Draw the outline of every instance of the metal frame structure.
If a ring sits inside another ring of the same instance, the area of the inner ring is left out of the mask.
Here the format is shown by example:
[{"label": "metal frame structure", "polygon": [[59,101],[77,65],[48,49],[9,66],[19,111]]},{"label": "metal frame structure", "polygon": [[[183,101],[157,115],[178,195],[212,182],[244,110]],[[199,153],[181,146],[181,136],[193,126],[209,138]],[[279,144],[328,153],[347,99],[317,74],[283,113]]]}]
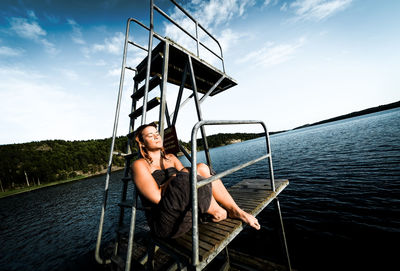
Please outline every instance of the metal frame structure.
[{"label": "metal frame structure", "polygon": [[[168,127],[176,124],[179,111],[187,103],[189,99],[193,98],[195,103],[196,111],[199,122],[194,127],[192,133],[192,156],[188,154],[181,145],[180,148],[192,165],[197,165],[197,134],[199,129],[201,133],[207,162],[211,169],[212,164],[206,137],[204,126],[209,125],[248,124],[259,124],[263,126],[267,145],[267,154],[261,157],[211,177],[199,183],[195,182],[197,174],[196,166],[192,166],[191,176],[192,192],[193,224],[193,244],[192,267],[200,271],[207,263],[200,263],[198,252],[199,246],[198,231],[197,188],[264,159],[268,157],[272,190],[275,190],[272,162],[268,134],[265,124],[260,121],[204,121],[202,115],[201,104],[205,99],[214,94],[224,81],[228,81],[227,88],[237,83],[225,74],[224,60],[220,43],[205,28],[174,0],[169,0],[195,24],[195,37],[176,22],[150,0],[150,27],[131,17],[127,22],[120,80],[108,167],[105,182],[105,187],[95,252],[96,262],[103,264],[110,264],[112,259],[104,259],[100,254],[105,214],[107,205],[108,189],[114,152],[115,139],[117,132],[125,74],[126,70],[135,71],[134,82],[128,139],[127,154],[122,154],[125,158],[125,166],[121,199],[121,210],[119,218],[119,227],[122,227],[124,216],[124,207],[129,206],[131,210],[131,218],[125,266],[125,270],[130,270],[135,227],[136,212],[138,208],[136,188],[134,189],[133,200],[132,204],[127,204],[127,185],[131,181],[130,172],[131,159],[137,154],[132,153],[131,144],[136,118],[141,115],[141,125],[146,123],[147,111],[159,103],[159,133],[163,139],[165,123]],[[158,12],[196,42],[196,55],[178,45],[168,38],[164,38],[154,31],[154,11]],[[183,67],[176,104],[173,114],[169,114],[166,102],[167,90],[167,85],[169,78],[170,53],[175,50],[183,53]],[[152,83],[152,63],[158,56],[153,51],[153,40],[155,36],[162,44],[162,71],[160,80],[154,79],[160,87],[161,97],[154,103],[148,100],[148,94],[154,87]],[[215,70],[218,76],[210,87],[201,91],[204,95],[200,98],[194,66],[194,61]],[[139,70],[139,66],[135,68],[129,67],[126,64],[128,45],[132,45],[147,52],[147,58],[143,69]],[[148,48],[129,40],[131,22],[137,24],[149,32]],[[200,52],[199,47],[205,48],[221,61],[223,70],[222,72],[200,59]],[[199,40],[199,28],[218,44],[220,52],[216,53]],[[288,264],[290,269],[290,263],[278,198],[276,198],[276,205],[279,214]],[[181,102],[184,88],[188,87],[187,80],[193,92],[185,101]],[[114,256],[118,255],[120,234],[118,232],[114,250]],[[143,104],[142,108],[137,108],[137,101],[143,97]],[[139,89],[139,84],[141,80],[145,80],[144,85]],[[140,81],[138,77],[144,73],[145,68],[145,75]],[[227,240],[228,244],[232,240]],[[218,251],[213,257],[217,256]]]}]

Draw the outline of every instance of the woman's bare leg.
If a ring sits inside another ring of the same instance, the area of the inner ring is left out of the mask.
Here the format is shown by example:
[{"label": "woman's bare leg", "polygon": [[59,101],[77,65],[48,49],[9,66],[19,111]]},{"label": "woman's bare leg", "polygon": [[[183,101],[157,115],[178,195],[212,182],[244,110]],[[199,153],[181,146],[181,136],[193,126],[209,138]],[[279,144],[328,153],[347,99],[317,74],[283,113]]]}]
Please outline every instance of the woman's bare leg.
[{"label": "woman's bare leg", "polygon": [[212,195],[211,197],[211,201],[209,209],[208,208],[207,213],[213,216],[212,221],[217,222],[221,221],[227,218],[227,211],[219,205],[216,201]]},{"label": "woman's bare leg", "polygon": [[[217,202],[215,202],[219,207],[218,202],[225,208],[228,213],[229,217],[239,219],[248,224],[252,227],[258,230],[260,226],[256,218],[250,214],[244,211],[239,207],[226,189],[221,180],[217,180],[212,183],[212,195],[213,193],[212,202],[210,208],[213,204],[213,200]],[[207,165],[200,163],[197,167],[198,174],[202,176],[207,178],[211,176],[209,167]]]}]

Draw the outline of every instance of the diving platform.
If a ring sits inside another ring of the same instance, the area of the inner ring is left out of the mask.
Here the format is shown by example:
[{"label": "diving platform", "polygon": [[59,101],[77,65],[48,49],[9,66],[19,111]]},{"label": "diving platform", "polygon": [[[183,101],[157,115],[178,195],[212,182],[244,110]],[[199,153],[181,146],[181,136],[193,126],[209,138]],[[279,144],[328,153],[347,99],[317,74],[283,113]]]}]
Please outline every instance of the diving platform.
[{"label": "diving platform", "polygon": [[[208,95],[213,96],[237,85],[237,83],[234,79],[191,52],[168,38],[164,38],[151,52],[152,57],[150,75],[151,77],[162,74],[164,60],[168,61],[168,73],[167,82],[180,86],[181,86],[184,81],[183,87],[193,91],[193,85],[190,77],[188,76],[182,80],[182,76],[187,68],[186,64],[188,60],[189,55],[192,59],[192,63],[196,81],[197,91],[200,93],[205,94],[215,85],[216,85],[215,89]],[[137,73],[134,78],[136,81],[140,82],[146,78],[146,71],[148,58],[146,56],[136,68],[137,69]],[[168,55],[164,55],[165,45],[167,41],[169,45],[169,50]],[[140,91],[140,93],[144,93],[144,91]]]}]

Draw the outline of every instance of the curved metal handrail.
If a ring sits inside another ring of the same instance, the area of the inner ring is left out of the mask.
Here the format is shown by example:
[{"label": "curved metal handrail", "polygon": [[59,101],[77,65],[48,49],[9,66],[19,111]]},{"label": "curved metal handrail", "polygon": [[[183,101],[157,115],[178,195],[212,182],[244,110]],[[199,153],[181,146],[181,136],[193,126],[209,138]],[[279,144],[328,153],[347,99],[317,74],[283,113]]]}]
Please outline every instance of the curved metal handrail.
[{"label": "curved metal handrail", "polygon": [[[195,266],[199,265],[199,239],[198,216],[198,206],[197,189],[202,186],[225,176],[239,170],[251,165],[264,159],[269,157],[269,169],[271,185],[272,190],[275,191],[275,183],[274,178],[269,139],[267,128],[263,121],[257,120],[204,120],[196,123],[192,130],[192,134],[191,138],[192,142],[191,149],[192,147],[191,168],[191,175],[192,207],[192,264]],[[197,175],[197,133],[200,128],[206,125],[229,125],[232,124],[258,124],[262,125],[266,139],[266,155],[263,155],[255,159],[242,164],[210,177],[202,181],[198,182],[196,177]]]}]

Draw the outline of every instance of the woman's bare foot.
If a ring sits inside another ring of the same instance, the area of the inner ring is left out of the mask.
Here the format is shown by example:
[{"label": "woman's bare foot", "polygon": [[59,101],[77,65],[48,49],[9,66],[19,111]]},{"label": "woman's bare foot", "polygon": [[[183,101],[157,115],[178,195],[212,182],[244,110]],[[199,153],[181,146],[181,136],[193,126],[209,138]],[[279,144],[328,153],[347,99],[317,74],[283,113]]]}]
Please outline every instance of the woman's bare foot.
[{"label": "woman's bare foot", "polygon": [[223,208],[215,201],[214,197],[211,197],[211,201],[209,209],[208,208],[207,213],[213,216],[212,221],[214,222],[218,222],[223,220],[227,218],[227,211]]},{"label": "woman's bare foot", "polygon": [[260,228],[260,225],[257,219],[252,215],[240,209],[239,211],[235,210],[236,211],[229,212],[229,217],[234,218],[240,219],[241,220],[257,230],[261,229]]}]

